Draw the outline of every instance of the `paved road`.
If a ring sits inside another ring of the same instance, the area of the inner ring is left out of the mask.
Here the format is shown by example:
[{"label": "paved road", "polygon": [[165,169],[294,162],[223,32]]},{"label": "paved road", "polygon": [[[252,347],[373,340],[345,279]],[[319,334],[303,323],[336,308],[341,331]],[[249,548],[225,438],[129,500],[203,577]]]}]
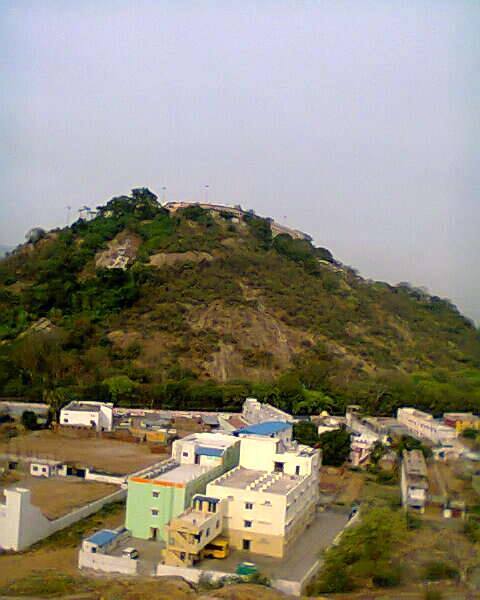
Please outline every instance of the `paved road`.
[{"label": "paved road", "polygon": [[348,520],[348,515],[327,510],[318,514],[316,519],[312,524],[299,538],[293,545],[285,558],[277,559],[254,555],[240,551],[232,551],[227,559],[219,560],[209,559],[197,564],[199,568],[234,573],[238,563],[246,560],[255,562],[261,572],[271,578],[279,578],[291,581],[300,581],[319,558],[321,551],[328,547],[336,536],[343,528]]}]

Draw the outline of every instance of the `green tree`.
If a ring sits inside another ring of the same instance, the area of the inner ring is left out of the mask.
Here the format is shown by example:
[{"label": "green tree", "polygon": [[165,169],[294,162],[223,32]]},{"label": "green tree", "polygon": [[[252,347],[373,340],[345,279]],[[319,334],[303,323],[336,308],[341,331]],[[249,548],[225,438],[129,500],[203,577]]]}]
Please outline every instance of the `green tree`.
[{"label": "green tree", "polygon": [[22,424],[25,428],[29,430],[33,430],[37,429],[38,425],[38,421],[37,416],[33,411],[25,410],[22,414],[21,420]]},{"label": "green tree", "polygon": [[370,454],[370,460],[373,465],[377,466],[379,462],[384,455],[387,451],[387,449],[381,442],[377,441],[376,441],[373,446],[372,450]]},{"label": "green tree", "polygon": [[301,421],[294,424],[293,427],[293,439],[297,440],[299,443],[308,445],[313,446],[318,443],[319,439],[317,428],[313,422],[307,421]]},{"label": "green tree", "polygon": [[371,583],[381,586],[390,586],[399,583],[400,569],[392,561],[392,557],[407,534],[405,513],[384,507],[376,507],[363,515],[360,524],[345,531],[340,540],[339,544],[330,548],[325,555],[324,565],[312,590],[317,593],[350,591],[362,583]]},{"label": "green tree", "polygon": [[115,403],[121,402],[133,397],[138,387],[139,386],[126,375],[118,375],[105,379],[103,382],[108,388],[112,398]]},{"label": "green tree", "polygon": [[319,442],[322,450],[323,464],[334,466],[340,466],[347,460],[350,453],[351,446],[350,441],[350,433],[343,427],[339,429],[325,432],[319,436]]},{"label": "green tree", "polygon": [[428,447],[422,444],[420,441],[413,437],[408,435],[404,435],[394,446],[396,450],[399,457],[401,458],[404,450],[412,450],[416,449],[421,450],[425,457],[425,458],[432,457],[432,450]]},{"label": "green tree", "polygon": [[277,384],[278,392],[278,407],[288,412],[292,412],[293,406],[304,400],[303,388],[299,379],[298,376],[292,373],[288,373],[280,377]]},{"label": "green tree", "polygon": [[73,398],[68,398],[68,393],[66,389],[56,387],[52,387],[48,386],[43,389],[43,401],[49,405],[50,409],[50,417],[54,419],[58,423],[59,421],[60,411],[63,406]]}]

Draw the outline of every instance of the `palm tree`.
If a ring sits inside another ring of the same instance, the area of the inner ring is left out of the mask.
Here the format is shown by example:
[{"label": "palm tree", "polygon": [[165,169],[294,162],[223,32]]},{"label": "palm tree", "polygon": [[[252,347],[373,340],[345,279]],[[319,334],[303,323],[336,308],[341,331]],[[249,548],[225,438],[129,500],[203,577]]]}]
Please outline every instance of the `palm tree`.
[{"label": "palm tree", "polygon": [[45,387],[43,391],[43,401],[50,405],[50,412],[55,422],[59,422],[60,411],[67,401],[68,400],[65,393],[61,388],[49,387]]}]

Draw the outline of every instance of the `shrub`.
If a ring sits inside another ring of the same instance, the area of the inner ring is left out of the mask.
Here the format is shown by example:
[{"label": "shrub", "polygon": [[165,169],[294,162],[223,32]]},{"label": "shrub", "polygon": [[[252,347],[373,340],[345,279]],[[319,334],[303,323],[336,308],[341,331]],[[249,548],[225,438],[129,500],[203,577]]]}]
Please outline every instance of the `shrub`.
[{"label": "shrub", "polygon": [[391,471],[380,470],[377,475],[376,477],[378,484],[395,485],[397,482],[397,475],[395,472]]},{"label": "shrub", "polygon": [[33,430],[37,429],[38,425],[37,415],[32,411],[27,410],[22,413],[21,421],[23,426],[27,429],[29,430]]},{"label": "shrub", "polygon": [[416,530],[420,529],[422,525],[422,521],[419,516],[414,514],[415,513],[407,512],[406,515],[407,524],[407,528],[410,530]]},{"label": "shrub", "polygon": [[480,436],[480,432],[479,431],[475,429],[471,429],[467,428],[462,432],[462,436],[467,439],[476,439],[479,434]]},{"label": "shrub", "polygon": [[449,564],[441,561],[431,561],[426,563],[424,567],[424,578],[429,581],[437,581],[447,579],[458,579],[459,575],[459,571],[456,568]]},{"label": "shrub", "polygon": [[470,517],[466,521],[464,525],[464,532],[466,536],[472,543],[476,543],[480,542],[480,522],[475,519]]},{"label": "shrub", "polygon": [[378,587],[394,587],[400,584],[401,580],[401,569],[396,565],[382,565],[381,563],[377,563],[376,571],[372,578],[373,584]]}]

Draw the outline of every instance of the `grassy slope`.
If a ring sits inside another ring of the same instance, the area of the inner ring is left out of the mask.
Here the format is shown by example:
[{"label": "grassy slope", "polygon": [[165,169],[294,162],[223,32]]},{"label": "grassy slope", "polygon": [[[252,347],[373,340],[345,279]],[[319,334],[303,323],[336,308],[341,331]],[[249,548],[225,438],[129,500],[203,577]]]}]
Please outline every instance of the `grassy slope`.
[{"label": "grassy slope", "polygon": [[[201,379],[271,381],[294,367],[305,387],[348,397],[357,392],[357,382],[374,381],[377,387],[386,384],[389,389],[398,385],[431,386],[427,393],[451,396],[457,404],[467,397],[480,401],[480,344],[478,332],[450,303],[408,288],[366,282],[351,269],[317,259],[318,253],[309,243],[271,242],[267,223],[256,219],[234,223],[229,219],[197,210],[169,215],[155,208],[155,214],[115,214],[53,234],[0,263],[0,333],[5,339],[0,377],[4,395],[22,392],[22,381],[28,382],[29,358],[16,338],[41,316],[50,318],[60,339],[63,369],[53,377],[46,366],[45,376],[64,386],[90,385],[122,372],[142,384],[159,384],[178,379],[188,370]],[[127,272],[96,270],[95,259],[116,235],[129,232],[139,246],[137,258]],[[157,268],[148,264],[152,256],[163,264],[171,254],[189,252],[188,260]],[[328,364],[320,378],[305,376],[305,370],[320,370]]]}]

